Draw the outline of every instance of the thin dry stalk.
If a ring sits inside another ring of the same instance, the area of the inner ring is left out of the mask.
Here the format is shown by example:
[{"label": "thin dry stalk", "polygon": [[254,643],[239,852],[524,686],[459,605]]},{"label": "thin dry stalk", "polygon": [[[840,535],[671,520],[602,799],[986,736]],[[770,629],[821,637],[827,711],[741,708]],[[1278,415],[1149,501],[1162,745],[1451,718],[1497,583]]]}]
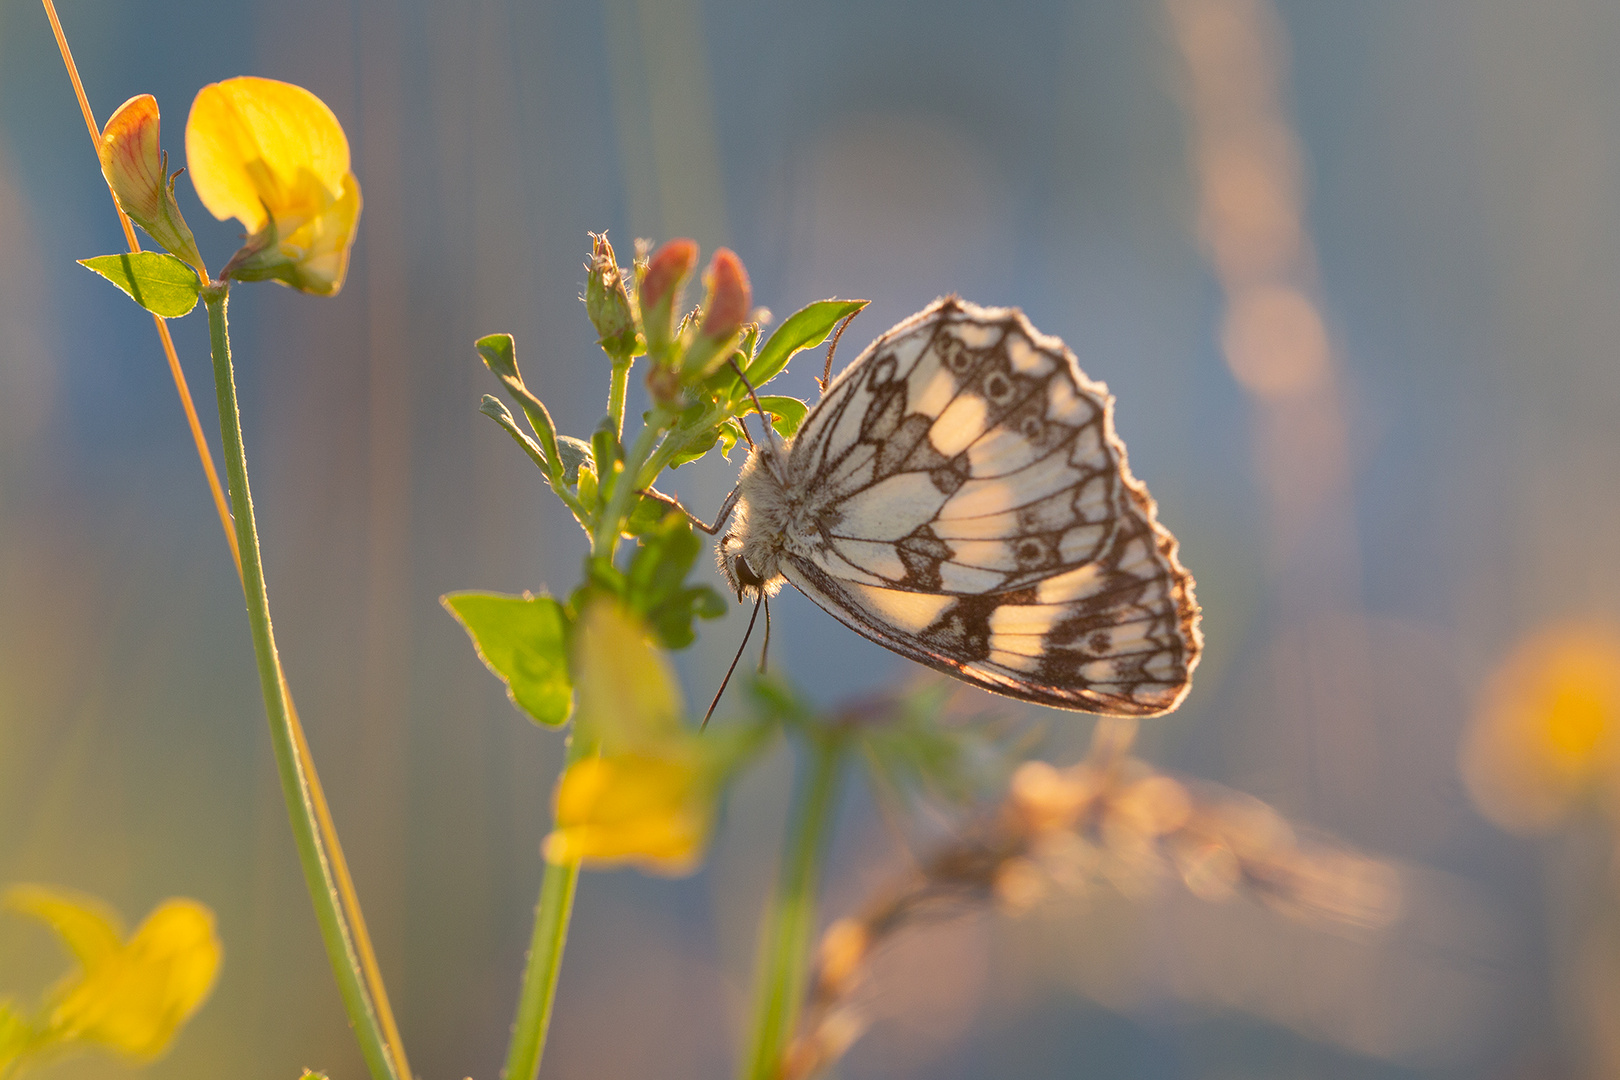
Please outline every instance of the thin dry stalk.
[{"label": "thin dry stalk", "polygon": [[780,1074],[783,1080],[806,1080],[831,1066],[864,1031],[865,1021],[852,999],[878,949],[907,927],[954,916],[991,903],[1011,913],[1026,910],[1055,887],[1076,892],[1103,881],[1132,896],[1144,895],[1158,880],[1173,874],[1197,897],[1217,901],[1243,892],[1292,917],[1368,927],[1386,925],[1397,913],[1397,889],[1388,865],[1341,849],[1300,843],[1286,820],[1260,801],[1225,790],[1203,797],[1129,753],[1136,731],[1134,721],[1100,720],[1087,758],[1066,770],[1034,760],[1017,769],[1007,797],[879,894],[857,914],[835,921],[822,936],[802,1030],[785,1053]]}]

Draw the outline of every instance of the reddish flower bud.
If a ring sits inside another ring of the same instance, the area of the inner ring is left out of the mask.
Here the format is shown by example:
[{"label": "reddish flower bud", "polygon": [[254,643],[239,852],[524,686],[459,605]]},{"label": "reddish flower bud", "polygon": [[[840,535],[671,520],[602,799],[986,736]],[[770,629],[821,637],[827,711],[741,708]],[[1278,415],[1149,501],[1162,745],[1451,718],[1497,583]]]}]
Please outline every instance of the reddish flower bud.
[{"label": "reddish flower bud", "polygon": [[751,292],[746,271],[739,257],[731,250],[722,248],[715,252],[705,276],[707,292],[703,307],[703,318],[695,334],[687,334],[688,346],[682,361],[683,375],[699,377],[709,374],[722,365],[732,352],[738,334],[750,311]]},{"label": "reddish flower bud", "polygon": [[673,336],[676,313],[685,283],[695,266],[698,256],[698,245],[691,239],[681,238],[667,242],[652,255],[640,286],[640,300],[643,326],[649,354],[658,357],[666,350]]},{"label": "reddish flower bud", "polygon": [[715,340],[726,340],[739,331],[750,310],[751,302],[751,290],[746,270],[737,255],[729,249],[723,247],[714,254],[707,275],[708,293],[701,330],[702,336]]},{"label": "reddish flower bud", "polygon": [[127,100],[109,119],[99,139],[98,152],[103,172],[124,213],[166,249],[195,267],[201,277],[208,278],[194,239],[175,202],[172,184],[166,174],[167,160],[160,147],[160,116],[156,99],[147,93]]}]

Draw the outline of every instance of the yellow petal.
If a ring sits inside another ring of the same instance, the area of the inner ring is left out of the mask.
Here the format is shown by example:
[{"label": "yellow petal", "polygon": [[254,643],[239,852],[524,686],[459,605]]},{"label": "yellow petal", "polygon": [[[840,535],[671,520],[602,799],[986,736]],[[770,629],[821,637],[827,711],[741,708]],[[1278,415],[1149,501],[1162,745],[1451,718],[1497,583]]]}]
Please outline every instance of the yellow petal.
[{"label": "yellow petal", "polygon": [[680,704],[677,684],[667,659],[648,641],[645,626],[613,601],[598,601],[589,606],[578,622],[573,655],[577,723],[600,741],[605,754],[634,750],[641,744],[661,739],[676,730]]},{"label": "yellow petal", "polygon": [[66,987],[49,1015],[49,1029],[57,1038],[85,1040],[145,1061],[164,1053],[179,1027],[205,1001],[215,981],[222,953],[211,910],[194,900],[169,899],[153,911],[123,947],[86,970],[82,978]]},{"label": "yellow petal", "polygon": [[351,166],[347,137],[332,111],[310,91],[286,82],[254,77],[239,77],[203,87],[193,103],[186,130],[187,159],[193,183],[203,204],[217,219],[236,217],[253,234],[268,224],[267,210],[287,233],[340,197]]},{"label": "yellow petal", "polygon": [[658,872],[680,874],[694,869],[704,849],[714,816],[717,790],[711,771],[707,769],[700,749],[672,741],[662,756],[640,754],[584,759],[569,767],[559,782],[556,805],[556,829],[545,841],[545,856],[553,862],[584,860],[598,863],[635,862]]},{"label": "yellow petal", "polygon": [[4,905],[13,911],[39,919],[50,926],[83,967],[90,968],[121,948],[123,933],[122,923],[116,911],[102,901],[89,895],[37,885],[18,885],[5,892]]},{"label": "yellow petal", "polygon": [[340,290],[345,278],[362,202],[358,180],[350,173],[344,178],[342,193],[336,201],[280,242],[279,250],[291,265],[290,273],[282,281],[295,288],[319,295],[334,295]]}]

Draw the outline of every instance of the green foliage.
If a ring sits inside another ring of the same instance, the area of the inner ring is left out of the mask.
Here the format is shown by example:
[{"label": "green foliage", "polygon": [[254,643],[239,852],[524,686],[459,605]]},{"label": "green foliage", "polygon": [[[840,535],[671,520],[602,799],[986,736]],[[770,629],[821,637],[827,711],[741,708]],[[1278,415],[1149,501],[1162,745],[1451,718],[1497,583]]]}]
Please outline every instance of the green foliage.
[{"label": "green foliage", "polygon": [[568,663],[569,614],[560,602],[548,596],[509,596],[491,593],[467,592],[445,595],[440,601],[466,629],[482,662],[507,684],[509,696],[515,705],[540,724],[554,728],[565,723],[573,712],[573,692]]},{"label": "green foliage", "polygon": [[656,524],[637,535],[638,546],[626,569],[595,563],[588,565],[589,585],[570,601],[578,611],[587,603],[586,593],[606,593],[620,599],[629,610],[642,617],[664,647],[671,649],[685,648],[694,641],[693,618],[715,619],[726,612],[726,601],[708,585],[688,586],[684,580],[704,547],[684,514],[645,497],[640,507],[655,506],[661,514]]},{"label": "green foliage", "polygon": [[744,369],[747,380],[756,390],[780,373],[797,352],[818,346],[826,340],[840,321],[852,317],[869,303],[863,300],[828,300],[814,302],[788,317],[771,336],[764,346]]},{"label": "green foliage", "polygon": [[199,298],[202,284],[195,270],[173,254],[144,251],[102,256],[79,260],[80,264],[97,273],[120,288],[150,312],[164,318],[176,318],[186,315],[194,308]]}]

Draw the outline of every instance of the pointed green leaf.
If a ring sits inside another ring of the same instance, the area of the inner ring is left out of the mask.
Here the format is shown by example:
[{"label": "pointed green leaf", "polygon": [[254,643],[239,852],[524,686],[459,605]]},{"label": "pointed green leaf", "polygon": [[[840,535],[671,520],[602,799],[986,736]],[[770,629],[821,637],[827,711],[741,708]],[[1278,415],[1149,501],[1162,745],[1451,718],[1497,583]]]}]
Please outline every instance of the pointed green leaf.
[{"label": "pointed green leaf", "polygon": [[830,299],[813,303],[788,317],[766,342],[745,372],[748,382],[757,390],[783,370],[793,355],[800,351],[818,346],[827,339],[839,322],[862,310],[869,302],[864,300],[840,300]]},{"label": "pointed green leaf", "polygon": [[777,395],[761,395],[759,404],[774,417],[772,425],[775,430],[784,437],[790,438],[794,435],[802,423],[808,410],[808,405],[799,399]]},{"label": "pointed green leaf", "polygon": [[201,283],[195,270],[172,254],[145,251],[95,257],[78,261],[83,265],[115,284],[148,310],[164,318],[178,318],[190,312],[198,301]]},{"label": "pointed green leaf", "polygon": [[548,596],[513,596],[489,593],[465,592],[445,595],[440,601],[466,629],[481,660],[507,684],[510,700],[540,724],[554,727],[563,725],[572,714],[573,692],[567,664],[568,618],[560,602]]}]

